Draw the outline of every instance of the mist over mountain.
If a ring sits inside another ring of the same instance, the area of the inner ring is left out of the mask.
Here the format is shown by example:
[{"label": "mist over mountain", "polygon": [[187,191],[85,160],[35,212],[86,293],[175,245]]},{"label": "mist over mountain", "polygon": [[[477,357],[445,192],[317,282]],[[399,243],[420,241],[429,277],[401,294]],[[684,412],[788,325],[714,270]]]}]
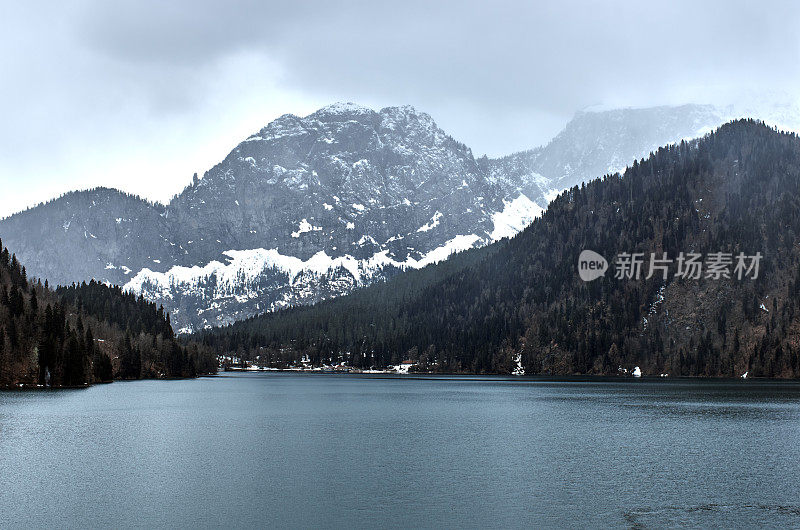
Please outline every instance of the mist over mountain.
[{"label": "mist over mountain", "polygon": [[679,107],[659,107],[636,109],[618,109],[601,112],[579,112],[555,138],[542,148],[520,153],[495,161],[492,168],[502,176],[512,175],[512,180],[525,182],[529,177],[519,170],[520,165],[546,177],[549,184],[560,191],[586,179],[588,175],[598,176],[622,170],[635,158],[640,158],[655,148],[682,139],[695,138],[711,131],[716,124],[722,123],[726,118],[712,105],[687,105]]},{"label": "mist over mountain", "polygon": [[442,131],[430,116],[411,107],[391,107],[376,111],[352,104],[333,104],[305,117],[283,115],[240,143],[229,155],[164,206],[105,188],[72,193],[0,221],[0,233],[27,265],[30,274],[63,284],[91,279],[119,284],[169,309],[177,329],[183,332],[228,323],[266,311],[342,295],[360,287],[446,258],[453,252],[484,245],[519,232],[535,218],[562,189],[618,169],[662,145],[701,135],[722,123],[731,112],[701,105],[581,112],[546,146],[496,159],[474,156],[470,149]]}]

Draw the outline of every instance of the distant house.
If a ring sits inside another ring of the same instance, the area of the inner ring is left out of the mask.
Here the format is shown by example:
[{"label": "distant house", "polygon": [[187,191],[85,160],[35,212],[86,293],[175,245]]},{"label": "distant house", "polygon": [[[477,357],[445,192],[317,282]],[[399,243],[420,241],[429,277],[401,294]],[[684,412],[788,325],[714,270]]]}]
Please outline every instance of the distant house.
[{"label": "distant house", "polygon": [[396,366],[396,370],[400,373],[408,373],[411,367],[416,365],[416,362],[412,360],[405,360],[400,363],[400,365]]}]

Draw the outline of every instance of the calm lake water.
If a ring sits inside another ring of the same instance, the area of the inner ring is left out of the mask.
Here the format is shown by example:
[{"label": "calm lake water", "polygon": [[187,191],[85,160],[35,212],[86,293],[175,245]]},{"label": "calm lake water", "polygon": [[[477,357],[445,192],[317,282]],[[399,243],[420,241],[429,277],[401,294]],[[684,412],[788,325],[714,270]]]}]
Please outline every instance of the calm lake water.
[{"label": "calm lake water", "polygon": [[241,373],[183,381],[147,381],[116,383],[82,390],[0,392],[0,527],[59,526],[432,527],[604,526],[619,527],[720,527],[764,525],[800,527],[800,384],[792,382],[666,380],[567,380],[491,378],[402,378],[366,376]]}]

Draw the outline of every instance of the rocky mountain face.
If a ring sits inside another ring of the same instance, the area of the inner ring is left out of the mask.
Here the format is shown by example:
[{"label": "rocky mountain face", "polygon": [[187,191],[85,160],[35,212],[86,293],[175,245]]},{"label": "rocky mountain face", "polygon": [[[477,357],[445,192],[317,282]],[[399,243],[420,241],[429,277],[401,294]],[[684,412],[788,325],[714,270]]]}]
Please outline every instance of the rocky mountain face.
[{"label": "rocky mountain face", "polygon": [[418,259],[469,228],[482,239],[492,230],[491,213],[502,208],[503,191],[487,183],[470,150],[443,133],[428,115],[408,107],[384,109],[378,112],[353,105],[332,105],[302,119],[286,114],[237,146],[230,155],[169,205],[170,220],[182,227],[182,264],[202,262],[208,255],[236,248],[279,248],[282,254],[307,260],[321,251],[333,256],[349,255],[359,261],[384,250],[392,260]]},{"label": "rocky mountain face", "polygon": [[702,134],[725,120],[714,108],[696,105],[579,113],[547,146],[497,159],[475,158],[471,150],[442,131],[429,116],[410,107],[391,107],[376,111],[351,104],[334,104],[305,117],[284,115],[240,143],[225,159],[191,184],[165,207],[114,190],[100,189],[73,193],[0,221],[0,234],[28,266],[29,273],[61,284],[92,278],[121,285],[165,306],[178,330],[185,331],[227,323],[281,307],[316,302],[389,277],[405,269],[421,267],[448,257],[452,252],[483,245],[515,234],[528,225],[560,190],[623,167],[626,162],[646,155],[657,146]]}]

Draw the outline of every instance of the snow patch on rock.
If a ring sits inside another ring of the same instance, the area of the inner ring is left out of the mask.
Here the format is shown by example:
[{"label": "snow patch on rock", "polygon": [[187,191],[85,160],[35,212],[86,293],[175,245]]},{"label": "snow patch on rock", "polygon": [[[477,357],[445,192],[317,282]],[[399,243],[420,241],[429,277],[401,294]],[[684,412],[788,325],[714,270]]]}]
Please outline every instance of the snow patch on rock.
[{"label": "snow patch on rock", "polygon": [[521,193],[517,198],[511,201],[504,201],[504,209],[492,215],[493,226],[493,230],[489,236],[493,242],[506,237],[512,237],[521,231],[531,223],[536,218],[541,215],[544,210],[543,208],[529,199],[526,195]]},{"label": "snow patch on rock", "polygon": [[298,230],[294,232],[290,235],[294,238],[299,238],[301,234],[313,231],[321,231],[323,227],[314,226],[310,223],[304,218],[299,224]]},{"label": "snow patch on rock", "polygon": [[434,228],[439,225],[442,214],[441,212],[437,210],[429,222],[424,225],[417,230],[417,232],[426,232]]}]

